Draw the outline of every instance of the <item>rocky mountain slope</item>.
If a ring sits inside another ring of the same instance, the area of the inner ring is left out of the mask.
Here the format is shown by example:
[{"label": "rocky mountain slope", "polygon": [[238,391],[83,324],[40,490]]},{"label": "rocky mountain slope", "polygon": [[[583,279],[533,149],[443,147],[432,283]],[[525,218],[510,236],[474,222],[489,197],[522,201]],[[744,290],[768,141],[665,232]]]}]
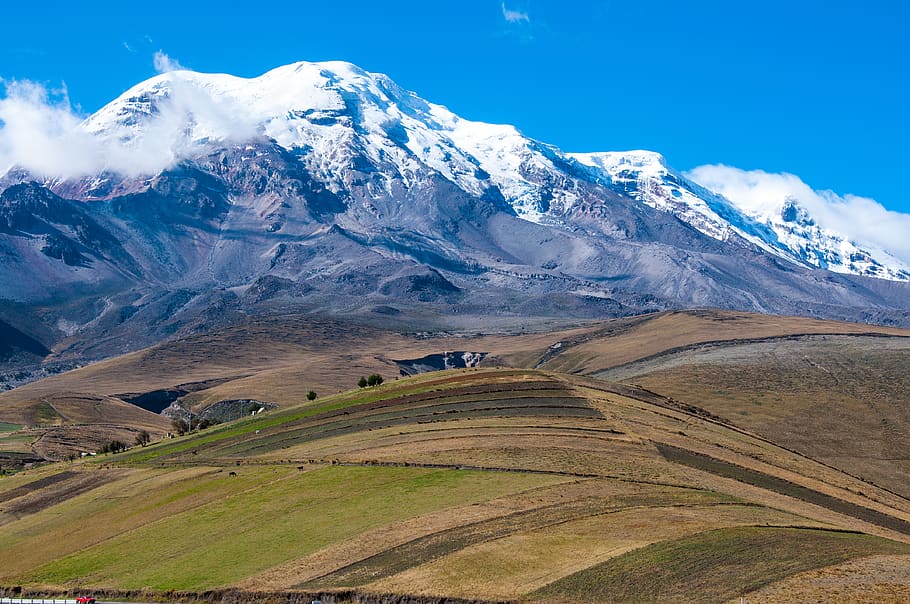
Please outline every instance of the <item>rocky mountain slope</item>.
[{"label": "rocky mountain slope", "polygon": [[605,317],[683,307],[706,306],[904,325],[910,324],[910,272],[893,256],[878,256],[843,237],[823,237],[799,208],[785,208],[775,222],[748,215],[667,167],[660,156],[644,152],[573,155],[524,137],[513,127],[467,121],[400,88],[386,76],[365,72],[346,62],[290,64],[253,79],[180,71],[163,74],[134,87],[82,123],[84,135],[96,145],[81,174],[39,174],[15,167],[0,179],[0,296],[6,305],[29,306],[44,335],[41,346],[56,347],[57,356],[102,357],[246,316],[290,309],[356,314],[413,324],[429,317],[483,317],[488,323],[516,317]]}]

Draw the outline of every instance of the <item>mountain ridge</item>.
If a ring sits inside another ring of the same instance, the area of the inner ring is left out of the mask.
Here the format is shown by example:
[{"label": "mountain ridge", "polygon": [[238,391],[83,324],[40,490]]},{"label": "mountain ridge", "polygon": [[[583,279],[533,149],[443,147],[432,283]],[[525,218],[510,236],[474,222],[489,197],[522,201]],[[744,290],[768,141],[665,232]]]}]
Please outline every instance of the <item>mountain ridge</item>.
[{"label": "mountain ridge", "polygon": [[[670,212],[714,239],[728,240],[733,231],[767,251],[801,265],[894,280],[910,280],[910,264],[882,250],[873,251],[842,234],[818,227],[795,199],[784,199],[782,207],[770,213],[749,213],[670,168],[664,158],[652,152],[567,153],[522,136],[514,126],[468,121],[397,86],[388,76],[367,72],[351,64],[337,61],[320,63],[299,62],[274,69],[256,78],[240,78],[224,74],[204,74],[183,70],[161,74],[138,84],[85,120],[84,131],[107,142],[118,142],[117,150],[126,155],[144,155],[151,146],[171,155],[169,164],[202,150],[213,141],[240,143],[263,135],[288,150],[311,150],[318,155],[318,145],[336,145],[347,136],[346,126],[368,136],[367,151],[384,148],[381,143],[391,141],[470,194],[483,196],[492,181],[520,217],[530,220],[559,222],[561,216],[550,211],[554,204],[566,212],[577,200],[570,189],[559,192],[543,191],[523,171],[553,172],[556,163],[577,162],[598,173],[592,175],[656,208]],[[393,162],[404,177],[413,165],[398,156]],[[321,165],[322,176],[337,174],[342,164],[336,160],[333,166]],[[145,168],[145,173],[156,173],[142,162],[134,162],[133,170]],[[110,197],[111,192],[93,195],[81,193],[87,199]],[[103,177],[93,181],[102,186],[108,179]]]},{"label": "mountain ridge", "polygon": [[[907,272],[871,259],[860,275],[824,271],[786,245],[774,225],[738,211],[733,203],[692,182],[654,153],[570,154],[523,136],[512,126],[470,122],[397,86],[390,78],[343,63],[295,63],[251,79],[176,70],[139,84],[83,122],[87,160],[97,167],[87,174],[42,176],[15,167],[0,179],[0,250],[9,260],[0,273],[1,296],[12,302],[46,306],[39,320],[59,333],[58,354],[113,354],[251,315],[296,309],[373,316],[376,308],[391,309],[417,321],[443,322],[455,316],[477,317],[479,326],[526,317],[575,318],[615,317],[684,307],[714,307],[901,325],[909,325]],[[793,219],[808,221],[795,207]]]}]

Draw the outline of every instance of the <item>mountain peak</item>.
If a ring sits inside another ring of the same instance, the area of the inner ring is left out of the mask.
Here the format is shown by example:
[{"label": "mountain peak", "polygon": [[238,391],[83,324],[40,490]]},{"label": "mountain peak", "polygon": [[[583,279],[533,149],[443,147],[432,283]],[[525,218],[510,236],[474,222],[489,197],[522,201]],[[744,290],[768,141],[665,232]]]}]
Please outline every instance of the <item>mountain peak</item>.
[{"label": "mountain peak", "polygon": [[[252,78],[179,70],[160,74],[136,85],[81,123],[76,154],[96,168],[81,175],[92,182],[69,185],[71,173],[44,174],[58,192],[81,194],[84,199],[102,199],[145,189],[149,179],[181,162],[207,161],[206,157],[235,148],[240,161],[249,161],[263,146],[276,145],[288,154],[326,190],[337,196],[349,191],[353,183],[367,183],[371,196],[403,195],[426,186],[427,178],[440,178],[461,194],[496,202],[524,220],[571,230],[580,216],[595,220],[594,231],[607,236],[632,236],[629,224],[609,218],[612,195],[619,195],[674,217],[715,241],[753,246],[802,266],[901,280],[910,279],[906,266],[892,257],[837,233],[823,232],[804,209],[771,197],[762,201],[771,210],[755,212],[705,188],[673,169],[661,154],[645,150],[569,154],[526,137],[513,126],[467,120],[404,89],[383,74],[372,73],[344,61],[291,63]],[[137,181],[124,185],[111,183],[119,178]]]}]

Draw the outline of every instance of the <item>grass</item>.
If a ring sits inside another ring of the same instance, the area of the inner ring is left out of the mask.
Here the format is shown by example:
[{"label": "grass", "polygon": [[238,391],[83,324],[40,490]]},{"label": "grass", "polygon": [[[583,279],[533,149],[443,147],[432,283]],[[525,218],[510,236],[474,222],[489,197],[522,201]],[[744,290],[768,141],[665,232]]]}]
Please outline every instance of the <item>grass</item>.
[{"label": "grass", "polygon": [[910,554],[910,546],[866,535],[813,529],[758,527],[734,527],[709,531],[678,539],[654,544],[625,554],[556,581],[532,594],[531,600],[550,602],[718,602],[731,599],[800,572],[831,565],[855,558],[878,554]]},{"label": "grass", "polygon": [[13,433],[8,432],[0,434],[0,452],[17,453],[31,453],[31,444],[35,438],[35,434],[23,433]]},{"label": "grass", "polygon": [[14,432],[21,429],[23,426],[17,424],[2,422],[0,422],[0,433],[5,433]]},{"label": "grass", "polygon": [[39,424],[48,424],[58,422],[64,419],[51,404],[45,401],[43,401],[34,406],[33,411],[34,423]]},{"label": "grass", "polygon": [[559,481],[555,477],[514,474],[404,468],[329,467],[305,473],[290,468],[245,468],[237,472],[242,476],[248,473],[269,478],[263,484],[233,493],[183,513],[168,516],[14,577],[16,583],[61,585],[78,584],[103,587],[199,590],[233,584],[251,575],[376,527],[446,507],[475,503]]},{"label": "grass", "polygon": [[[53,505],[20,517],[13,523],[0,527],[0,551],[4,552],[4,564],[0,571],[0,578],[7,578],[30,570],[88,547],[100,544],[124,534],[138,527],[153,524],[163,519],[185,513],[228,496],[236,491],[260,488],[273,479],[269,473],[248,473],[234,478],[218,469],[200,467],[176,470],[93,469],[75,474],[107,476],[107,480],[90,492],[71,498],[60,498]],[[53,480],[55,476],[49,475],[44,480]],[[5,506],[18,503],[14,500]]]},{"label": "grass", "polygon": [[[638,389],[608,385],[589,378],[515,369],[481,369],[423,375],[304,402],[128,452],[26,473],[0,485],[0,584],[9,585],[198,591],[235,586],[251,589],[353,588],[378,592],[513,600],[541,588],[534,598],[557,601],[634,600],[623,588],[643,582],[644,599],[684,600],[704,587],[710,601],[729,592],[866,552],[908,552],[906,546],[853,533],[755,527],[763,524],[863,530],[902,539],[881,527],[904,529],[910,505],[892,494],[737,429],[696,409]],[[736,320],[668,315],[627,323],[613,336],[641,338],[643,330],[676,324],[680,337],[705,336],[712,321],[731,327]],[[772,397],[753,392],[745,399],[752,418],[776,404]],[[161,348],[151,356],[164,367],[170,362]],[[807,548],[806,561],[796,560],[796,542]],[[60,397],[48,398],[62,414],[69,414]],[[575,337],[602,336],[590,330],[576,330]],[[588,341],[564,346],[567,351],[594,343]],[[716,577],[707,569],[712,562],[721,564]],[[180,343],[184,354],[202,354]],[[737,392],[723,383],[713,390]],[[548,341],[538,333],[534,346]]]}]

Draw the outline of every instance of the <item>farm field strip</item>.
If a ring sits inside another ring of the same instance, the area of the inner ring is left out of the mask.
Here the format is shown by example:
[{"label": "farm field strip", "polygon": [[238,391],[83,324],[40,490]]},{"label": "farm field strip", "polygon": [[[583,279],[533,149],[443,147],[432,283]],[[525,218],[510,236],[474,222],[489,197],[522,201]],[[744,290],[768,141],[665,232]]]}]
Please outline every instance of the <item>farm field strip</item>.
[{"label": "farm field strip", "polygon": [[[458,376],[444,378],[419,376],[401,384],[396,383],[369,389],[348,392],[309,403],[278,410],[262,416],[247,418],[231,424],[211,429],[202,435],[161,443],[143,450],[129,453],[123,461],[141,464],[165,456],[187,452],[211,443],[252,434],[274,427],[310,419],[358,405],[380,404],[385,407],[384,399],[428,392],[441,385],[446,385],[458,380]],[[496,374],[493,378],[494,382],[505,379],[516,379],[518,384],[531,381],[531,390],[541,380],[531,372],[521,370],[489,371],[469,373],[470,381],[477,380],[482,375]]]},{"label": "farm field strip", "polygon": [[679,505],[695,505],[709,503],[723,505],[715,496],[695,492],[671,493],[645,493],[609,498],[587,497],[554,504],[550,503],[497,518],[467,524],[424,536],[310,580],[296,587],[304,589],[323,588],[330,586],[352,587],[389,577],[424,564],[429,560],[446,559],[451,554],[477,544],[496,540],[511,535],[554,526],[630,508],[642,509],[665,506],[685,501]]},{"label": "farm field strip", "polygon": [[791,482],[797,482],[815,490],[820,490],[860,506],[871,506],[887,512],[910,516],[910,501],[902,497],[826,465],[774,444],[759,436],[740,430],[730,430],[713,419],[687,415],[683,411],[666,409],[631,398],[610,398],[611,405],[621,405],[624,410],[623,419],[629,430],[655,442],[683,448],[700,454],[718,458]]},{"label": "farm field strip", "polygon": [[713,493],[696,492],[690,489],[669,489],[662,487],[622,484],[616,481],[597,479],[575,479],[551,485],[538,486],[507,497],[489,500],[482,503],[433,512],[364,532],[352,539],[331,545],[306,556],[264,572],[240,583],[241,587],[252,589],[287,589],[291,587],[363,561],[390,549],[445,530],[503,517],[526,511],[562,505],[569,501],[596,498],[609,498],[615,501],[630,497],[642,498],[645,492],[654,497],[668,497],[672,491],[675,500],[683,502],[711,496],[718,502],[726,500]]},{"label": "farm field strip", "polygon": [[761,527],[732,527],[712,530],[673,540],[665,541],[634,550],[558,580],[531,594],[531,600],[556,603],[634,602],[649,601],[700,602],[729,600],[796,573],[874,554],[909,553],[910,546],[862,534],[803,528]]},{"label": "farm field strip", "polygon": [[457,414],[459,421],[469,419],[518,417],[523,418],[536,416],[543,418],[561,417],[597,418],[600,414],[595,410],[576,407],[532,406],[508,406],[496,408],[482,408],[474,410],[462,410],[458,409],[436,412],[407,414],[370,421],[355,417],[314,428],[304,428],[268,434],[245,443],[231,444],[229,446],[213,447],[206,451],[207,455],[227,457],[242,455],[261,455],[275,450],[298,445],[302,442],[334,437],[366,431],[392,428],[417,424],[440,424],[450,421]]},{"label": "farm field strip", "polygon": [[537,527],[531,527],[469,545],[444,557],[429,559],[396,575],[367,584],[369,588],[381,592],[411,593],[429,596],[441,589],[454,596],[509,600],[517,599],[552,582],[612,558],[654,543],[683,537],[711,529],[756,524],[788,525],[802,519],[771,509],[732,502],[702,502],[676,503],[655,501],[643,504],[631,500],[626,508],[620,506],[600,513]]},{"label": "farm field strip", "polygon": [[504,441],[548,442],[554,439],[560,439],[560,443],[567,447],[574,441],[585,442],[595,442],[608,446],[614,441],[627,441],[623,437],[607,430],[589,429],[583,427],[569,428],[551,428],[544,424],[533,425],[525,422],[510,429],[499,426],[472,426],[477,422],[465,422],[453,420],[451,425],[430,428],[426,423],[417,427],[429,429],[402,431],[396,427],[375,430],[374,438],[334,438],[316,443],[310,442],[283,450],[270,459],[298,458],[302,455],[307,457],[320,456],[324,459],[328,457],[363,455],[370,451],[386,451],[390,454],[396,454],[404,459],[407,454],[430,450],[440,451],[455,447],[473,445],[480,447],[501,446]]},{"label": "farm field strip", "polygon": [[853,503],[774,476],[679,448],[666,445],[658,445],[659,450],[669,460],[709,472],[716,475],[730,478],[818,505],[843,514],[910,536],[910,522],[874,509]]},{"label": "farm field strip", "polygon": [[[303,417],[295,417],[287,422],[277,422],[280,412],[271,417],[269,422],[251,421],[244,433],[248,434],[257,425],[259,432],[239,444],[234,437],[238,434],[226,432],[194,440],[198,447],[168,445],[157,455],[184,454],[191,449],[209,456],[228,456],[259,454],[310,438],[319,438],[384,427],[445,419],[451,416],[465,417],[556,416],[600,417],[600,412],[590,406],[587,400],[562,391],[563,396],[556,398],[548,396],[550,388],[529,397],[520,396],[529,388],[491,399],[451,401],[442,395],[413,406],[399,406],[394,398],[382,404],[369,403],[364,407],[356,405],[322,404],[327,410],[313,405]],[[536,385],[532,382],[523,384],[528,387]],[[483,394],[479,388],[475,396]],[[145,458],[151,458],[151,453],[146,453]]]}]

